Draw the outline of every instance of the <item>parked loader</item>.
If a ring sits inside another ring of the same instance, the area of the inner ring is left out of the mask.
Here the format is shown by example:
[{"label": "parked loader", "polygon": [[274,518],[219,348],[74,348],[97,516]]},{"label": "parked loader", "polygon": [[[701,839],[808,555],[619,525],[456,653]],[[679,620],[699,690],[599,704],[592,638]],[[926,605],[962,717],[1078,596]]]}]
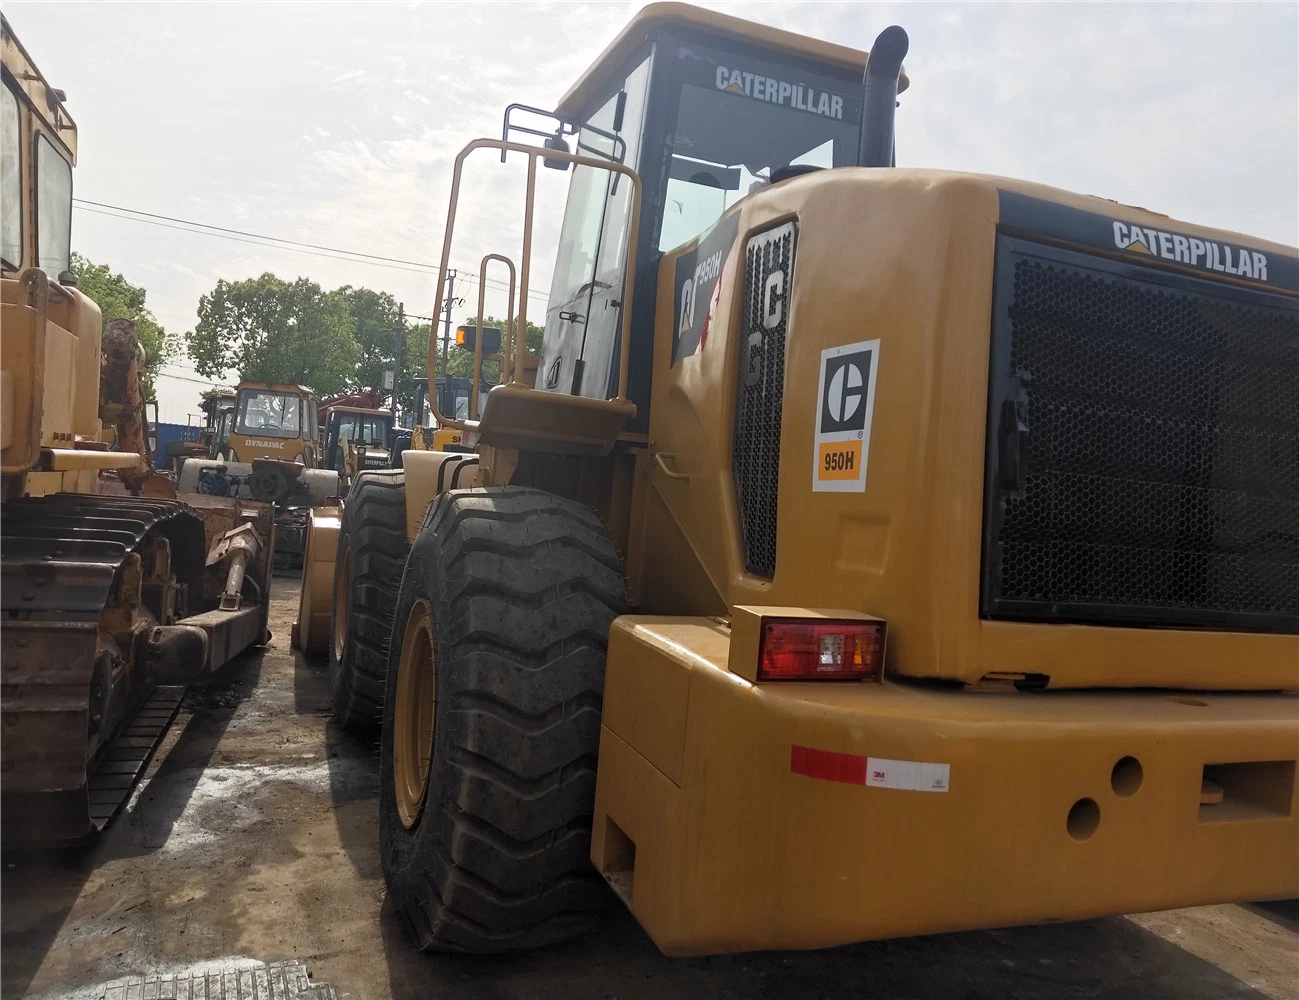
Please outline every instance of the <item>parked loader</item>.
[{"label": "parked loader", "polygon": [[[0,274],[0,487],[0,797],[3,844],[79,841],[105,827],[125,802],[175,715],[189,682],[267,638],[269,561],[274,539],[270,506],[211,497],[180,503],[169,481],[153,472],[143,389],[143,355],[132,323],[117,319],[103,332],[100,309],[78,290],[69,266],[73,168],[78,135],[61,92],[52,88],[2,19],[0,109],[2,270]],[[108,448],[105,422],[113,424],[116,451]]]},{"label": "parked loader", "polygon": [[369,469],[385,469],[390,467],[394,433],[394,419],[392,411],[382,408],[382,398],[375,391],[325,399],[318,408],[318,417],[322,432],[322,453],[324,466],[339,473],[340,491],[346,491],[360,472]]},{"label": "parked loader", "polygon": [[679,4],[643,9],[560,101],[543,147],[503,138],[474,140],[456,157],[434,316],[443,304],[463,166],[473,153],[516,157],[528,166],[516,311],[526,329],[537,161],[571,171],[535,388],[512,379],[437,422],[460,430],[472,455],[407,450],[404,471],[362,473],[343,507],[312,523],[298,641],[328,652],[339,718],[381,729],[379,835],[388,896],[419,948],[487,953],[560,941],[592,925],[611,886],[666,954],[823,947],[874,938],[1061,920],[1299,893],[1296,759],[1299,742],[1299,267],[1295,249],[1020,180],[895,167],[894,114],[908,38],[891,26],[867,53]]}]

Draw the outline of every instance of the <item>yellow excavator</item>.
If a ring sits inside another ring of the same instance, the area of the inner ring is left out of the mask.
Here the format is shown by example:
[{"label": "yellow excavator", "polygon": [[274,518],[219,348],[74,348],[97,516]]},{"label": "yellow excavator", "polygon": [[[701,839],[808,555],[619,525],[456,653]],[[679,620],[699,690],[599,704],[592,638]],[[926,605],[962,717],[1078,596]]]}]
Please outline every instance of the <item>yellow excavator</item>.
[{"label": "yellow excavator", "polygon": [[406,451],[403,472],[363,473],[341,510],[312,524],[298,641],[328,653],[340,719],[381,728],[379,838],[388,899],[420,948],[488,952],[541,945],[577,934],[597,920],[608,883],[668,955],[829,946],[865,940],[1299,894],[1299,258],[1293,248],[1030,182],[895,165],[894,118],[908,36],[890,26],[867,52],[675,3],[642,10],[557,104],[552,133],[507,110],[504,138],[473,140],[455,159],[435,312],[442,307],[464,165],[512,157],[528,170],[518,254],[520,327],[526,328],[537,168],[570,172],[535,387],[511,378],[438,422],[459,429],[471,454]]},{"label": "yellow excavator", "polygon": [[[51,87],[3,20],[0,99],[2,262],[0,279],[0,453],[2,460],[0,519],[0,821],[4,845],[78,841],[102,829],[122,807],[173,719],[189,682],[267,637],[268,589],[273,525],[270,505],[207,497],[179,503],[169,482],[153,472],[143,394],[143,356],[132,323],[115,319],[105,331],[97,304],[79,292],[69,266],[73,168],[78,134],[61,92]],[[108,449],[105,422],[114,427],[116,450]]]}]

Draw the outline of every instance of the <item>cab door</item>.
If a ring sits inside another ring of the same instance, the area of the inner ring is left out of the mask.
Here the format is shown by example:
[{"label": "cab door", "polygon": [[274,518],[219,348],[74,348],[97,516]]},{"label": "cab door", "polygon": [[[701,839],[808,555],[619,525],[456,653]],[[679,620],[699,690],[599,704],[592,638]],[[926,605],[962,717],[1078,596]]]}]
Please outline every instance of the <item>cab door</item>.
[{"label": "cab door", "polygon": [[[625,271],[632,191],[631,183],[610,171],[582,165],[573,168],[550,298],[536,388],[603,399],[616,381],[617,344],[624,304]],[[647,54],[612,94],[589,117],[577,134],[576,153],[639,167],[652,57]]]}]

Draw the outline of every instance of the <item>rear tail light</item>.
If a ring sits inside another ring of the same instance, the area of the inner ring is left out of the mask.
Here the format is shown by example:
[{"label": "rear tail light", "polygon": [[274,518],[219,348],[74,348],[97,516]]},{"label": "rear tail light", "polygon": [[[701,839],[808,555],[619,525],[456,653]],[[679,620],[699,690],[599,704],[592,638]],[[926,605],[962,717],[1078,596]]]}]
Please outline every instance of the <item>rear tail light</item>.
[{"label": "rear tail light", "polygon": [[882,621],[764,618],[762,625],[758,680],[849,679],[878,679],[882,673],[885,625]]}]

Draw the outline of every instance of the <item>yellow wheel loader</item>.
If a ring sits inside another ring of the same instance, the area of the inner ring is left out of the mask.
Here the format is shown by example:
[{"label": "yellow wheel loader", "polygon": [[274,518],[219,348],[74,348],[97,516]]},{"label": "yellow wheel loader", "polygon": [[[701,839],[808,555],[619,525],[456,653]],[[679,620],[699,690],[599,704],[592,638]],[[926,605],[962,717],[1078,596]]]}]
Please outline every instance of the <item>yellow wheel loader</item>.
[{"label": "yellow wheel loader", "polygon": [[[78,137],[61,92],[50,87],[4,20],[2,27],[2,85],[0,89],[2,264],[0,275],[0,443],[3,499],[0,503],[0,817],[4,845],[78,841],[103,828],[121,808],[174,717],[189,681],[267,638],[267,591],[274,528],[269,505],[204,497],[179,503],[169,482],[153,473],[143,393],[143,356],[132,323],[115,319],[104,332],[99,307],[79,292],[69,267],[72,177]],[[117,451],[108,447],[103,423],[113,424]]]},{"label": "yellow wheel loader", "polygon": [[364,473],[343,509],[311,526],[299,643],[328,651],[341,718],[382,727],[379,843],[389,897],[419,948],[492,953],[565,939],[596,921],[609,884],[668,955],[829,946],[870,939],[1295,895],[1299,657],[1299,262],[1294,249],[1019,180],[895,166],[893,122],[907,35],[893,26],[866,53],[681,4],[646,7],[560,101],[543,147],[505,139],[472,141],[456,159],[438,290],[441,305],[464,163],[513,156],[528,166],[517,312],[526,321],[537,164],[571,172],[535,387],[511,379],[438,422],[459,429],[472,455],[407,450],[403,472]]}]

